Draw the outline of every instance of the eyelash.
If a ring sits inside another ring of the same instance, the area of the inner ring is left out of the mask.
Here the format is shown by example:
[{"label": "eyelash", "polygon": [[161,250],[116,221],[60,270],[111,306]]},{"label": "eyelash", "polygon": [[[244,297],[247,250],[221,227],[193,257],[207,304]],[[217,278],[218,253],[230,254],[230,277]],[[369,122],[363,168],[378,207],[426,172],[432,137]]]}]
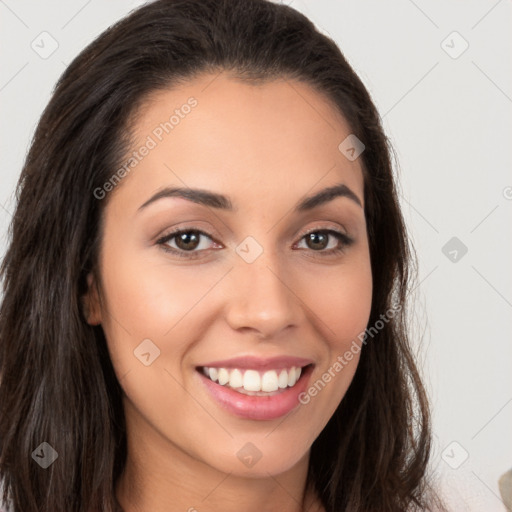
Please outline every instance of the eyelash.
[{"label": "eyelash", "polygon": [[[166,245],[171,240],[181,234],[193,232],[199,235],[202,235],[217,243],[211,235],[199,229],[191,228],[180,228],[160,238],[156,242],[156,244],[161,246],[164,251],[182,257],[190,259],[194,259],[198,258],[203,250],[184,251],[184,250],[172,248]],[[303,240],[307,236],[314,233],[328,234],[334,236],[340,243],[338,247],[328,250],[310,251],[317,253],[325,257],[334,256],[344,252],[346,248],[353,244],[354,240],[345,234],[331,229],[321,228],[317,228],[304,233],[299,240]]]}]

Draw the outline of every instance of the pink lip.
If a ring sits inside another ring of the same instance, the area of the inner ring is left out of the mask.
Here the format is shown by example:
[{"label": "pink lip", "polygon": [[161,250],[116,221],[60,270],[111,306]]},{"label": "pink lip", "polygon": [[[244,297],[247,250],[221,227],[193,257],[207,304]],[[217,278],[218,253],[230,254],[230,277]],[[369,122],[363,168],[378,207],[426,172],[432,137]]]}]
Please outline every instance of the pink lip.
[{"label": "pink lip", "polygon": [[235,415],[246,419],[259,420],[270,420],[278,418],[287,414],[299,405],[299,395],[307,389],[308,384],[314,365],[310,365],[302,371],[300,378],[294,386],[287,388],[280,392],[272,396],[251,396],[240,393],[230,388],[214,382],[208,378],[200,371],[196,372],[212,397],[223,409]]},{"label": "pink lip", "polygon": [[313,360],[289,356],[282,356],[270,358],[263,358],[252,356],[244,356],[235,358],[227,360],[223,360],[211,362],[200,365],[200,367],[229,368],[264,370],[269,369],[278,369],[296,367],[303,367],[313,363]]}]

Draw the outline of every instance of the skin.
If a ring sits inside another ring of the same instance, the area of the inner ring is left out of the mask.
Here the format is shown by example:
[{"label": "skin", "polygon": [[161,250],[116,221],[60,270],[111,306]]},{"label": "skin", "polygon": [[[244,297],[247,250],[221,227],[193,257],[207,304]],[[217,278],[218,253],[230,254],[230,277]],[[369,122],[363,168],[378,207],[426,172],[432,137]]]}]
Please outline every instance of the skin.
[{"label": "skin", "polygon": [[[116,486],[116,496],[126,512],[183,510],[188,511],[299,511],[305,495],[307,510],[322,510],[315,496],[304,491],[311,445],[333,414],[351,382],[359,360],[359,353],[306,405],[300,405],[286,417],[266,421],[242,419],[222,409],[208,394],[195,368],[202,363],[244,355],[272,356],[291,355],[312,359],[315,365],[310,383],[319,379],[367,326],[371,307],[372,279],[364,209],[348,197],[340,197],[304,214],[292,211],[298,201],[325,188],[344,182],[364,204],[364,184],[360,160],[349,161],[337,147],[352,132],[344,119],[324,97],[304,83],[277,80],[258,86],[240,82],[226,74],[203,76],[177,88],[152,94],[135,120],[136,151],[159,124],[192,96],[199,102],[120,183],[110,195],[104,212],[104,232],[99,258],[99,279],[89,278],[90,289],[86,299],[89,324],[103,326],[116,374],[123,389],[128,441],[128,466]],[[138,210],[154,193],[168,186],[199,188],[228,195],[238,212],[230,212],[200,205],[182,198],[164,198]],[[167,253],[156,241],[174,228],[201,229],[212,237],[202,235],[196,248],[187,250],[176,238],[166,243],[187,257]],[[330,228],[353,237],[354,242],[338,254],[325,255],[341,243],[331,234],[323,247],[306,242],[305,233]],[[250,264],[234,250],[249,235],[264,249],[262,254]],[[147,367],[133,353],[144,339],[151,339],[161,354]],[[260,460],[249,469],[235,455],[249,441],[263,454]]]}]

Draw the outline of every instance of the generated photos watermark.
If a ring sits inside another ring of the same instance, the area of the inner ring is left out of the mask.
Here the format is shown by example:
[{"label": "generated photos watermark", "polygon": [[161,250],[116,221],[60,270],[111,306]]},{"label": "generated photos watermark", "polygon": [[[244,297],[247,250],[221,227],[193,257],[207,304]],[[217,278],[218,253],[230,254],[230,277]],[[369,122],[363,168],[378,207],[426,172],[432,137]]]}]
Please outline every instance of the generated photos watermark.
[{"label": "generated photos watermark", "polygon": [[318,393],[324,389],[327,384],[338,375],[361,350],[363,345],[367,344],[369,336],[373,339],[396,314],[401,311],[402,307],[401,303],[393,303],[392,307],[383,314],[381,314],[378,320],[372,326],[368,327],[353,340],[349,349],[345,351],[342,355],[338,355],[334,363],[305,391],[298,395],[299,402],[306,406],[311,400],[311,398],[317,396]]},{"label": "generated photos watermark", "polygon": [[134,151],[122,166],[114,172],[110,178],[100,187],[95,188],[93,192],[94,197],[99,200],[104,199],[109,191],[110,193],[121,181],[128,174],[163,140],[165,136],[172,132],[175,127],[179,125],[198,103],[197,98],[189,97],[186,103],[175,109],[172,115],[165,121],[158,124],[146,138],[144,143],[138,150]]}]

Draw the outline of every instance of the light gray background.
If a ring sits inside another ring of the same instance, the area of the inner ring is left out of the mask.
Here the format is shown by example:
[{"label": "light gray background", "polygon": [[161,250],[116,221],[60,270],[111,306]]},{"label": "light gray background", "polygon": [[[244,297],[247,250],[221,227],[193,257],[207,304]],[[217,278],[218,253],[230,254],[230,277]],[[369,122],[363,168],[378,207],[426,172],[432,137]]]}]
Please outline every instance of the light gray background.
[{"label": "light gray background", "polygon": [[[436,445],[432,465],[454,511],[504,511],[497,486],[498,477],[512,466],[512,359],[511,330],[512,287],[510,222],[512,205],[511,145],[512,141],[512,58],[511,1],[452,1],[394,0],[390,1],[290,0],[285,2],[307,15],[326,34],[334,39],[369,89],[398,155],[401,202],[419,259],[419,265],[413,338],[418,346],[423,372],[433,402]],[[24,1],[0,0],[1,39],[0,68],[0,155],[0,255],[5,252],[8,226],[14,206],[14,189],[33,132],[58,77],[79,51],[112,23],[143,2],[120,0]],[[53,38],[59,47],[49,56],[36,53],[50,52]],[[459,245],[443,246],[455,236]],[[460,243],[469,250],[463,256]]]}]

